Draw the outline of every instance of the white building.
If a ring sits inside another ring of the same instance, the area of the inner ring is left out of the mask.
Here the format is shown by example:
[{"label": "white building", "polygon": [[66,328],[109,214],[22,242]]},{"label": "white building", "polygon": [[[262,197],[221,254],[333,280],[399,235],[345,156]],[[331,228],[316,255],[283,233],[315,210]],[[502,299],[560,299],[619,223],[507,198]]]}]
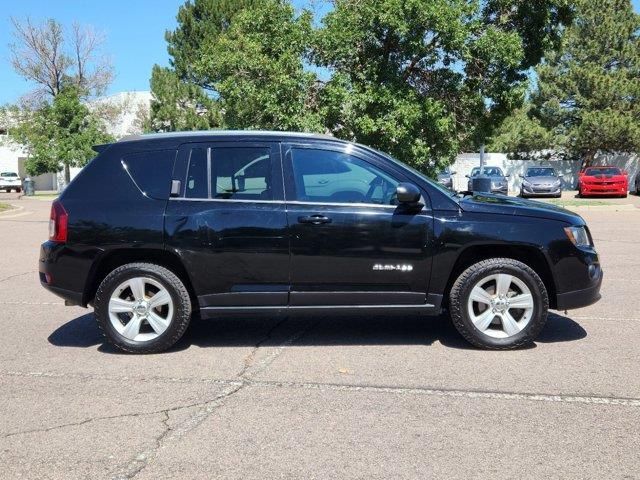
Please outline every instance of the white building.
[{"label": "white building", "polygon": [[[146,90],[138,92],[122,92],[94,100],[88,105],[90,109],[102,109],[107,119],[107,131],[117,139],[129,135],[141,133],[142,129],[141,120],[148,112],[152,94]],[[23,146],[11,141],[10,128],[5,125],[0,125],[0,171],[7,171],[16,172],[21,178],[28,177],[24,164],[28,155]],[[49,173],[33,177],[36,190],[57,190],[64,185],[64,176],[61,172],[57,174]],[[81,168],[71,168],[71,174],[72,178],[79,172]]]}]

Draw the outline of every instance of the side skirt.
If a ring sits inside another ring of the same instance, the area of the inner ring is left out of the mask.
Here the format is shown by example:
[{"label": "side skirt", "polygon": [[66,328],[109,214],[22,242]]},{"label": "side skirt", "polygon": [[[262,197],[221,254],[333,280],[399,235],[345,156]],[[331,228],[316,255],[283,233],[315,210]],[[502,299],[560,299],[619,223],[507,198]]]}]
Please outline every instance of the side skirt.
[{"label": "side skirt", "polygon": [[291,314],[296,315],[337,315],[371,313],[398,314],[408,314],[413,313],[428,316],[436,316],[440,314],[440,307],[432,304],[422,304],[418,305],[332,305],[304,306],[260,306],[230,307],[226,306],[204,307],[200,308],[200,316],[203,318],[213,318],[227,315],[250,314],[283,315]]}]

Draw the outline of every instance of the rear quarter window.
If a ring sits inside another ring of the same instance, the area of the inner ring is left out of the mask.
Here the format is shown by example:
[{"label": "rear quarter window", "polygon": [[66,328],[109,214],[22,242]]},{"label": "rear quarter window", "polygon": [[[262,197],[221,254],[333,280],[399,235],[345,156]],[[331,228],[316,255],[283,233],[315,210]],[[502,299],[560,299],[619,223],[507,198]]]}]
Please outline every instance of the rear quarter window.
[{"label": "rear quarter window", "polygon": [[122,159],[132,179],[138,188],[149,197],[165,200],[169,198],[171,185],[171,179],[173,167],[177,151],[175,150],[159,150],[157,151],[150,151],[133,153],[123,156]]}]

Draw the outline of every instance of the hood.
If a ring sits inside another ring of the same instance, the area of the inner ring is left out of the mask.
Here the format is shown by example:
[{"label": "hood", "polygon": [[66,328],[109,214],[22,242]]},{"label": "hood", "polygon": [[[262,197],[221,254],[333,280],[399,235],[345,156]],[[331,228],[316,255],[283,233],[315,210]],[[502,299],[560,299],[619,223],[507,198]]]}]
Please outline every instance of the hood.
[{"label": "hood", "polygon": [[493,214],[512,215],[541,218],[546,218],[566,222],[573,225],[583,225],[585,222],[580,216],[570,211],[552,204],[519,198],[484,193],[466,197],[460,201],[460,206],[463,211]]},{"label": "hood", "polygon": [[524,178],[528,183],[536,185],[545,184],[554,184],[554,185],[558,182],[559,178],[554,176],[543,176],[527,177],[525,176]]}]

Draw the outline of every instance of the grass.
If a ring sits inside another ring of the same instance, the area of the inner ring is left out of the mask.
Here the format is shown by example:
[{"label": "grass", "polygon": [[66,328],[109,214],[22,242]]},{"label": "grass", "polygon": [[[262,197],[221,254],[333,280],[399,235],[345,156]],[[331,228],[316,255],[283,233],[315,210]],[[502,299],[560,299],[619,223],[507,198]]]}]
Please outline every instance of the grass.
[{"label": "grass", "polygon": [[568,206],[572,207],[583,206],[597,206],[616,205],[616,202],[609,202],[604,200],[582,199],[552,199],[547,202],[560,206]]},{"label": "grass", "polygon": [[1,212],[12,209],[13,207],[10,205],[6,203],[0,202],[0,212]]},{"label": "grass", "polygon": [[59,194],[57,192],[51,191],[36,191],[33,197],[31,198],[35,198],[41,200],[53,200],[57,198]]}]

